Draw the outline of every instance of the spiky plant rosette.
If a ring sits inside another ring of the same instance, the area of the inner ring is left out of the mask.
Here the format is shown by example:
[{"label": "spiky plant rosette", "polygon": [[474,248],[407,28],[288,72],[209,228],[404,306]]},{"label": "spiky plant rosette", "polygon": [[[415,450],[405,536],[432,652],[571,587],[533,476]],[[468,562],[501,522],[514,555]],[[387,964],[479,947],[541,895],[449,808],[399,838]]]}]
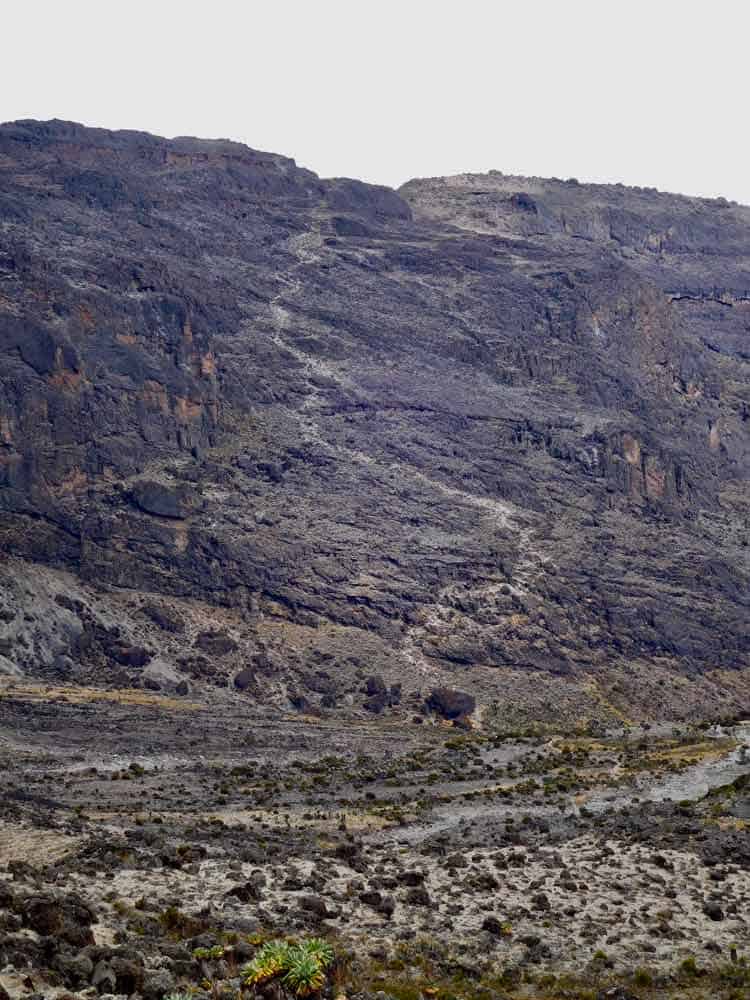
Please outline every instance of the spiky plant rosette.
[{"label": "spiky plant rosette", "polygon": [[325,984],[325,974],[319,960],[311,954],[307,954],[304,948],[295,948],[290,950],[288,968],[282,980],[283,985],[298,997],[306,997],[319,992]]},{"label": "spiky plant rosette", "polygon": [[245,984],[251,986],[267,981],[279,975],[288,969],[290,945],[283,941],[270,941],[263,945],[249,963],[243,968],[242,973]]},{"label": "spiky plant rosette", "polygon": [[315,959],[323,970],[329,968],[332,964],[334,960],[334,951],[332,947],[328,942],[321,938],[311,938],[299,944],[298,948],[300,952],[307,956]]},{"label": "spiky plant rosette", "polygon": [[286,991],[297,997],[303,998],[319,992],[325,984],[326,978],[325,970],[334,963],[334,951],[330,944],[321,938],[311,938],[294,945],[278,940],[270,941],[262,946],[251,961],[242,970],[244,985],[252,987],[279,977]]}]

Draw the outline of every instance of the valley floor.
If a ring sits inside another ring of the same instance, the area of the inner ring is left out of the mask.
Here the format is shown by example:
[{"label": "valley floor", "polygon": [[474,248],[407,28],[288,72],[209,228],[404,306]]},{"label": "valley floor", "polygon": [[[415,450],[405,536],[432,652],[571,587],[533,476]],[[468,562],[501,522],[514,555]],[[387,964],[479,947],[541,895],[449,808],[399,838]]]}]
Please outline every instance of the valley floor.
[{"label": "valley floor", "polygon": [[[625,729],[601,734],[464,732],[438,724],[411,725],[248,714],[229,700],[223,713],[193,701],[140,692],[40,686],[10,681],[0,688],[0,997],[130,995],[156,1000],[179,988],[200,996],[235,996],[239,968],[269,936],[325,936],[338,954],[335,994],[383,994],[401,1000],[460,997],[724,997],[750,997],[750,726]],[[215,957],[195,957],[195,949],[218,947]]]}]

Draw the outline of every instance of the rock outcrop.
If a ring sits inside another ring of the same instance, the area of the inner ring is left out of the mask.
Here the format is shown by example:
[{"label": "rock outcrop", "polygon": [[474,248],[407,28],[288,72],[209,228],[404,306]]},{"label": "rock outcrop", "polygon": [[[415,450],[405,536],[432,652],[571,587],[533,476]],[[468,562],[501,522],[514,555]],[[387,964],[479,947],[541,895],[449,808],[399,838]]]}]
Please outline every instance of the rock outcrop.
[{"label": "rock outcrop", "polygon": [[[73,575],[83,605],[100,597],[108,609],[54,607],[55,630],[33,585],[8,593],[0,624],[0,672],[105,670],[157,671],[160,685],[187,675],[232,691],[274,676],[273,691],[285,697],[279,663],[291,663],[295,684],[314,676],[305,698],[335,706],[372,670],[408,689],[445,686],[473,692],[483,703],[525,703],[534,715],[554,714],[567,699],[594,711],[646,714],[748,705],[750,562],[750,208],[644,190],[488,175],[413,181],[398,192],[346,180],[322,180],[290,160],[230,143],[95,130],[63,122],[19,122],[0,127],[0,542],[7,580],[30,564]],[[217,649],[212,636],[237,636]],[[135,665],[123,650],[141,650]]]}]

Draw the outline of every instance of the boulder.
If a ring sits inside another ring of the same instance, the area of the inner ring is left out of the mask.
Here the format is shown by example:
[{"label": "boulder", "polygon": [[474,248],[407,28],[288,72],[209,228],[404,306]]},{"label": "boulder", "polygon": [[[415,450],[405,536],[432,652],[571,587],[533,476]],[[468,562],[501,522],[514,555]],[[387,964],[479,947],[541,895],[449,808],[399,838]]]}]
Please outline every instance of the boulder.
[{"label": "boulder", "polygon": [[185,627],[182,618],[174,611],[161,604],[151,603],[147,603],[141,606],[141,613],[152,621],[165,631],[176,634],[183,633]]},{"label": "boulder", "polygon": [[150,480],[139,480],[134,486],[131,493],[133,503],[142,511],[149,514],[172,519],[183,519],[195,508],[194,494],[189,493],[185,486],[173,486]]},{"label": "boulder", "polygon": [[429,710],[449,720],[457,719],[472,714],[476,706],[475,698],[467,693],[446,687],[437,687],[432,690],[426,701],[426,705]]},{"label": "boulder", "polygon": [[255,683],[255,672],[250,668],[244,668],[235,676],[233,681],[235,688],[239,691],[245,691]]},{"label": "boulder", "polygon": [[95,910],[76,894],[56,894],[49,891],[15,899],[15,908],[25,926],[44,936],[50,936],[76,947],[83,947],[94,942],[91,926],[96,920]]},{"label": "boulder", "polygon": [[210,656],[221,657],[235,651],[238,648],[237,643],[232,637],[225,632],[221,631],[206,631],[198,634],[194,643],[194,646]]}]

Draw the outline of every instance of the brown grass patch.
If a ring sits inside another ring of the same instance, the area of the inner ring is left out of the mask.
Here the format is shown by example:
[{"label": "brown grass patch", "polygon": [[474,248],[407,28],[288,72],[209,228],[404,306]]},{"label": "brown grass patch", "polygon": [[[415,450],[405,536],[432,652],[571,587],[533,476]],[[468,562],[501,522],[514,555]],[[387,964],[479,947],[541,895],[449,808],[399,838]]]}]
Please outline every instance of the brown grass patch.
[{"label": "brown grass patch", "polygon": [[136,689],[116,689],[108,690],[91,687],[78,686],[29,684],[12,682],[0,685],[0,699],[34,702],[59,702],[71,704],[85,704],[98,701],[118,704],[157,708],[170,711],[197,711],[205,708],[203,704]]}]

